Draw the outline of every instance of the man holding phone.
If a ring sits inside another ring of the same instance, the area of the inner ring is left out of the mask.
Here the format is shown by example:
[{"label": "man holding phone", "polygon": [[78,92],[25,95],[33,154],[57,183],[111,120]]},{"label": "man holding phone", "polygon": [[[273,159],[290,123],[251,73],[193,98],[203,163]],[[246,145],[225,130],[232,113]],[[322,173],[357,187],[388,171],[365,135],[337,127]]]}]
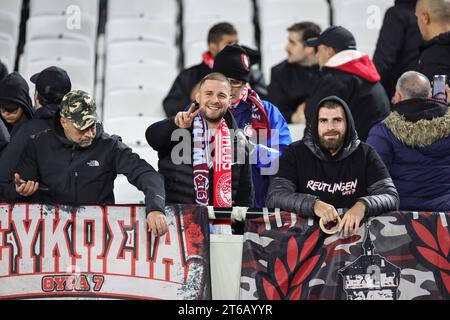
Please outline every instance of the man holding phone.
[{"label": "man holding phone", "polygon": [[369,133],[367,142],[375,148],[388,169],[400,196],[400,210],[429,211],[441,212],[450,211],[450,192],[448,185],[450,177],[450,112],[446,103],[431,98],[431,86],[427,77],[417,72],[410,71],[403,74],[398,80],[394,100],[393,112],[382,122],[374,126]]}]

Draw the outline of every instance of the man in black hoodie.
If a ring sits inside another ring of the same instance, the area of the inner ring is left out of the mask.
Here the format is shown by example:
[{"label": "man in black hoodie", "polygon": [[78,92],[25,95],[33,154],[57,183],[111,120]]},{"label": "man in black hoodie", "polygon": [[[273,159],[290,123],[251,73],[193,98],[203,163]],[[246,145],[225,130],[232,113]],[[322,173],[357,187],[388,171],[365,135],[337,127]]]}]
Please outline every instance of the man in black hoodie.
[{"label": "man in black hoodie", "polygon": [[28,142],[31,136],[49,128],[52,126],[52,117],[59,111],[60,103],[64,95],[70,91],[71,87],[71,82],[69,77],[65,70],[55,66],[51,66],[32,76],[30,80],[35,84],[35,94],[34,96],[36,111],[32,119],[18,126],[10,142],[0,157],[0,199],[2,198],[1,185],[7,184],[10,180],[19,161],[20,157]]},{"label": "man in black hoodie", "polygon": [[355,123],[355,128],[361,141],[365,141],[371,127],[376,123],[382,120],[389,114],[390,104],[384,88],[380,83],[380,76],[369,56],[356,50],[356,42],[351,32],[340,26],[332,26],[327,29],[316,38],[311,38],[306,41],[307,46],[317,47],[317,56],[322,75],[310,99],[307,100],[305,109],[306,123],[310,119],[320,101],[327,96],[336,95],[347,101]]},{"label": "man in black hoodie", "polygon": [[423,38],[426,42],[422,48],[419,64],[419,71],[426,76],[432,81],[434,75],[447,75],[448,79],[450,76],[450,2],[447,0],[418,0],[416,7],[417,22]]},{"label": "man in black hoodie", "polygon": [[7,76],[7,77],[0,81],[0,120],[3,121],[9,132],[12,138],[20,125],[33,117],[34,111],[29,93],[29,87],[25,79],[17,72],[13,72]]},{"label": "man in black hoodie", "polygon": [[351,208],[344,214],[339,229],[347,236],[357,232],[361,220],[366,216],[372,216],[397,209],[399,205],[399,197],[391,178],[385,166],[373,148],[358,139],[354,126],[352,115],[346,103],[338,97],[332,96],[324,99],[320,102],[312,115],[311,124],[307,129],[303,140],[291,144],[284,152],[280,159],[280,168],[278,173],[271,183],[267,198],[267,205],[272,208],[278,208],[305,216],[310,217],[316,216],[322,219],[325,224],[336,219],[338,215],[336,208]]},{"label": "man in black hoodie", "polygon": [[40,132],[32,137],[23,153],[12,182],[9,187],[11,194],[16,192],[16,199],[10,199],[15,202],[19,195],[24,197],[26,201],[38,201],[42,203],[77,206],[84,205],[99,205],[114,204],[114,181],[118,173],[127,176],[129,182],[144,193],[149,231],[153,231],[158,236],[164,234],[167,230],[167,224],[164,214],[165,201],[164,184],[163,178],[146,162],[120,141],[120,137],[107,135],[98,121],[95,102],[87,93],[78,90],[67,93],[62,99],[60,112],[54,118],[52,129]]}]

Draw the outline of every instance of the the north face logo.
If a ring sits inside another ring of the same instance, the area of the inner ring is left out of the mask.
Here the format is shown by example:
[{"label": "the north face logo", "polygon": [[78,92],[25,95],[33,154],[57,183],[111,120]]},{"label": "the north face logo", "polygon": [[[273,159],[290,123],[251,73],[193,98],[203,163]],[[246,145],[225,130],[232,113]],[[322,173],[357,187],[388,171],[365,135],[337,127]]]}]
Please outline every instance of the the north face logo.
[{"label": "the north face logo", "polygon": [[96,160],[92,160],[88,162],[87,161],[87,165],[91,167],[96,167],[100,166],[99,162]]}]

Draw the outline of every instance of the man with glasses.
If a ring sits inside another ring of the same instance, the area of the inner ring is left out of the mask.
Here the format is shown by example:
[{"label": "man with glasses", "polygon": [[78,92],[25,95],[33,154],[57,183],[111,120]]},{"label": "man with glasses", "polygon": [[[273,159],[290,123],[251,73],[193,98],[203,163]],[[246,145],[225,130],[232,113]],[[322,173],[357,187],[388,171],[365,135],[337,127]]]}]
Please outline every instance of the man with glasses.
[{"label": "man with glasses", "polygon": [[265,207],[265,199],[271,176],[278,171],[278,159],[282,152],[291,142],[290,132],[285,119],[276,106],[265,100],[261,100],[255,91],[248,85],[250,70],[249,56],[244,48],[238,45],[227,46],[216,56],[213,68],[213,72],[219,72],[225,75],[231,83],[231,103],[230,110],[236,120],[239,128],[243,130],[244,135],[247,137],[251,151],[250,158],[250,162],[252,165],[252,176],[254,188],[254,207],[259,208]]}]

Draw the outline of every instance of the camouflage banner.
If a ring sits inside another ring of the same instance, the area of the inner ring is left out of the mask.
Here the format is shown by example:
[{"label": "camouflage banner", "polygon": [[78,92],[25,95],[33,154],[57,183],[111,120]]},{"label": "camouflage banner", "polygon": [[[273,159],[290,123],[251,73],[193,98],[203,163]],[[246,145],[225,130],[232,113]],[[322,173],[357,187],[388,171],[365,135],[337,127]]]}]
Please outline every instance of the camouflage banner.
[{"label": "camouflage banner", "polygon": [[423,212],[392,212],[367,220],[356,235],[346,238],[336,234],[328,237],[321,231],[316,220],[304,219],[286,212],[246,221],[242,261],[240,299],[278,299],[301,300],[331,299],[354,300],[379,300],[450,299],[450,230],[448,225],[450,214]]},{"label": "camouflage banner", "polygon": [[13,206],[2,204],[0,208],[0,298],[91,298],[182,299],[211,299],[211,293],[209,263],[209,238],[207,209],[196,206],[167,206],[165,210],[168,222],[169,232],[157,239],[147,231],[145,208],[141,206],[99,206],[73,207],[19,204]]}]

